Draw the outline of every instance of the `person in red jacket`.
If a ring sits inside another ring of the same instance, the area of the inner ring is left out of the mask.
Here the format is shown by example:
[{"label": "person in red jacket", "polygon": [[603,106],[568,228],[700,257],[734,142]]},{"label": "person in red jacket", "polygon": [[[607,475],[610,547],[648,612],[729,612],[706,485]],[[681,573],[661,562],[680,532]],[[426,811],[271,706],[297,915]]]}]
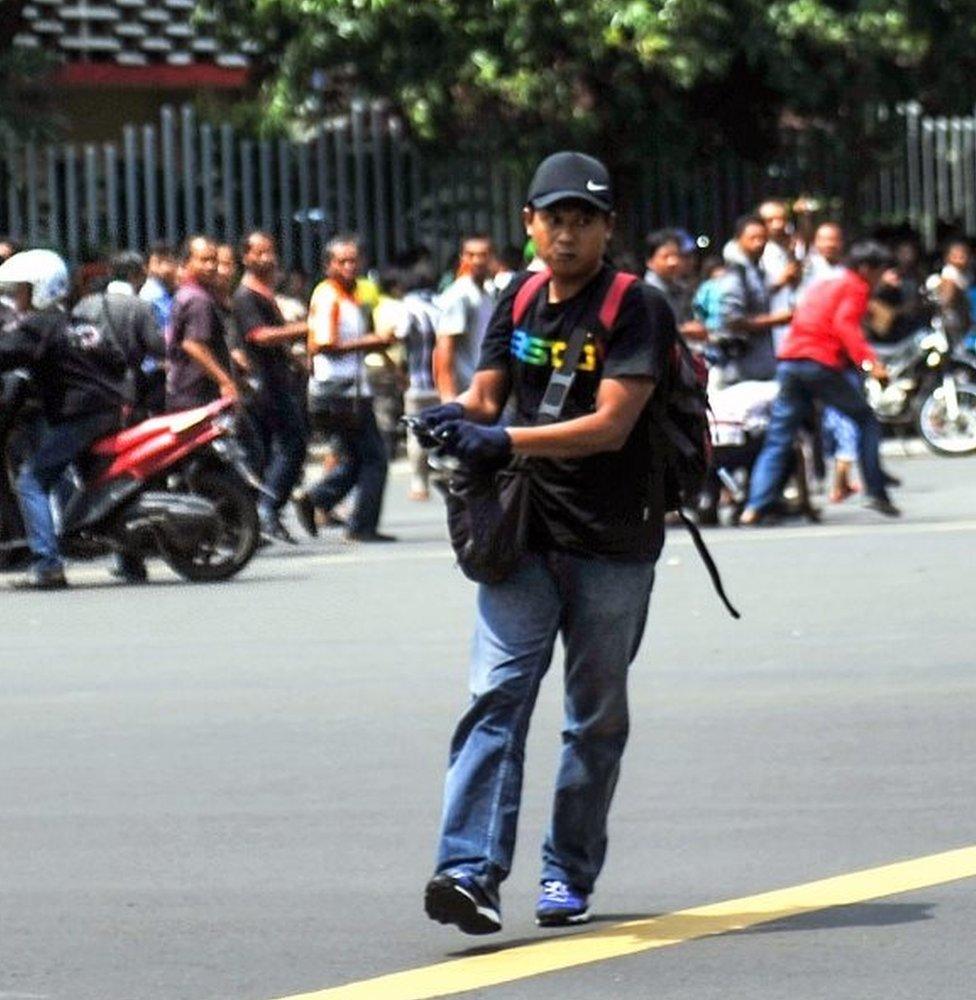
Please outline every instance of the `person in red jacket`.
[{"label": "person in red jacket", "polygon": [[799,302],[789,330],[779,349],[777,375],[781,387],[774,406],[764,445],[752,473],[749,499],[740,524],[758,524],[778,499],[788,469],[794,438],[816,399],[835,408],[856,422],[859,430],[859,460],[866,485],[868,507],[889,517],[901,514],[888,495],[886,478],[879,460],[880,426],[863,393],[844,377],[844,371],[852,364],[885,381],[888,373],[866,341],[861,326],[873,288],[890,265],[890,255],[882,245],[871,240],[853,244],[841,275],[815,285]]}]

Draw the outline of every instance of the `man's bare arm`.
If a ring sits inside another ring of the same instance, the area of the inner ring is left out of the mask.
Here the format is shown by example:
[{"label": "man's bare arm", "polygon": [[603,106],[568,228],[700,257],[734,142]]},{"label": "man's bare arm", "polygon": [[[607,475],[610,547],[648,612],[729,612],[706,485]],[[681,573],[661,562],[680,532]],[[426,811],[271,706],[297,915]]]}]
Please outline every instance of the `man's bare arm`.
[{"label": "man's bare arm", "polygon": [[456,340],[454,336],[448,335],[437,335],[433,362],[435,383],[442,402],[452,401],[457,395],[457,388],[455,374],[456,352]]},{"label": "man's bare arm", "polygon": [[192,358],[219,387],[221,396],[235,400],[239,398],[238,390],[232,378],[218,362],[209,347],[201,341],[185,340],[181,347],[187,355]]},{"label": "man's bare arm", "polygon": [[247,333],[245,338],[247,342],[260,346],[272,346],[277,344],[299,340],[308,336],[308,323],[303,321],[279,326],[266,326],[254,328]]},{"label": "man's bare arm", "polygon": [[465,419],[478,423],[489,424],[497,423],[507,400],[510,388],[510,377],[505,371],[490,369],[476,372],[469,387],[456,401],[464,407]]}]

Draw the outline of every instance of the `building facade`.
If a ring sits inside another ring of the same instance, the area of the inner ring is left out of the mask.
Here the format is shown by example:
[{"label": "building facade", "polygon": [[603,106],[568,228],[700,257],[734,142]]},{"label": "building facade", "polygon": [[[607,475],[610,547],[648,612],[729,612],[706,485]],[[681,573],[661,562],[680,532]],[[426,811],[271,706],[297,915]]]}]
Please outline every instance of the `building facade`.
[{"label": "building facade", "polygon": [[216,38],[207,19],[195,16],[195,0],[2,0],[21,8],[13,44],[54,53],[59,64],[46,88],[71,138],[89,140],[116,137],[120,121],[151,121],[163,104],[178,104],[205,95],[218,104],[231,101],[247,86],[249,59],[247,52],[226,50]]}]

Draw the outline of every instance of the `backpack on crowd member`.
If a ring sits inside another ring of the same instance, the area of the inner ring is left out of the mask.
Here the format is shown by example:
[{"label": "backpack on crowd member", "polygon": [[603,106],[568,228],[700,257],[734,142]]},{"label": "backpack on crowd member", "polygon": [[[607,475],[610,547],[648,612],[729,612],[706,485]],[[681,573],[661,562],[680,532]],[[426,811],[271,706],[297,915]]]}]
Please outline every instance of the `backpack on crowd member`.
[{"label": "backpack on crowd member", "polygon": [[[654,457],[654,471],[649,486],[651,507],[661,516],[674,511],[688,530],[709,573],[715,590],[733,617],[741,617],[726,596],[719,573],[695,523],[685,514],[685,508],[694,506],[704,484],[711,457],[711,435],[708,421],[707,370],[703,361],[692,354],[682,340],[677,337],[669,358],[668,370],[651,400],[650,448]],[[456,493],[452,510],[449,491],[449,532],[463,572],[483,582],[497,582],[515,567],[524,543],[527,517],[527,494],[517,461],[490,483],[467,483]],[[571,336],[560,369],[554,369],[537,416],[538,423],[558,420],[573,382],[586,337],[586,325],[580,324]],[[608,336],[616,322],[626,292],[639,278],[617,271],[604,290],[594,314],[604,336]],[[532,274],[518,289],[513,300],[512,323],[516,328],[550,280],[549,269]]]}]

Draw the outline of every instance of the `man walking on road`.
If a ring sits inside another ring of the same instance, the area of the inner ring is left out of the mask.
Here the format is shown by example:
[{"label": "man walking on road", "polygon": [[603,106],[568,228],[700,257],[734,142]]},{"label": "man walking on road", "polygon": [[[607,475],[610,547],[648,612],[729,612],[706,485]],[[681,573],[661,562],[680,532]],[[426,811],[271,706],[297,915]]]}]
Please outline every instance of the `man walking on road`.
[{"label": "man walking on road", "polygon": [[[676,338],[673,314],[660,293],[637,280],[626,286],[616,318],[605,331],[596,320],[616,276],[603,260],[614,225],[611,179],[603,163],[576,152],[551,155],[539,166],[529,189],[523,220],[551,274],[516,325],[512,318],[515,298],[529,275],[515,277],[495,310],[471,386],[457,401],[431,408],[422,416],[451,454],[470,466],[499,467],[514,454],[527,458],[532,482],[527,551],[507,580],[479,586],[471,675],[471,702],[452,739],[435,875],[426,886],[425,909],[430,918],[475,935],[500,930],[499,886],[511,869],[520,801],[525,741],[536,697],[560,635],[565,648],[565,727],[550,828],[544,844],[537,921],[542,926],[577,924],[589,919],[589,898],[605,860],[607,819],[628,734],[627,675],[643,634],[657,559],[663,543],[663,516],[651,501],[650,400]],[[587,330],[577,369],[557,422],[536,422],[555,367],[561,366],[574,331]],[[511,427],[496,424],[511,397],[516,413]]]},{"label": "man walking on road", "polygon": [[274,285],[277,276],[278,262],[274,239],[263,232],[253,232],[245,238],[242,248],[244,276],[232,299],[232,311],[248,362],[255,395],[252,408],[268,458],[265,474],[265,486],[272,496],[261,496],[259,511],[263,535],[280,541],[293,542],[279,515],[301,477],[307,446],[305,420],[292,388],[292,377],[288,351],[292,343],[308,336],[308,322],[286,323],[275,298]]},{"label": "man walking on road", "polygon": [[871,292],[891,263],[887,249],[872,241],[863,241],[852,246],[842,275],[813,285],[801,298],[788,333],[780,349],[777,375],[780,385],[762,451],[752,472],[749,501],[739,523],[746,525],[757,524],[776,502],[787,471],[794,438],[816,399],[830,405],[855,422],[859,432],[859,460],[867,487],[867,507],[887,516],[897,516],[901,513],[888,496],[886,479],[879,460],[880,426],[861,390],[845,378],[844,371],[850,364],[869,369],[878,380],[885,380],[888,374],[865,339],[861,326]]},{"label": "man walking on road", "polygon": [[296,511],[308,534],[316,534],[315,510],[330,511],[355,488],[355,502],[346,537],[349,542],[380,543],[396,541],[395,537],[378,531],[388,471],[387,447],[377,425],[363,359],[366,353],[387,349],[395,340],[394,336],[382,337],[368,332],[367,321],[355,294],[360,266],[359,244],[354,236],[337,236],[326,246],[326,279],[314,291],[309,310],[309,346],[313,366],[309,397],[313,412],[320,408],[329,430],[339,442],[340,462],[312,488],[296,497]]}]

